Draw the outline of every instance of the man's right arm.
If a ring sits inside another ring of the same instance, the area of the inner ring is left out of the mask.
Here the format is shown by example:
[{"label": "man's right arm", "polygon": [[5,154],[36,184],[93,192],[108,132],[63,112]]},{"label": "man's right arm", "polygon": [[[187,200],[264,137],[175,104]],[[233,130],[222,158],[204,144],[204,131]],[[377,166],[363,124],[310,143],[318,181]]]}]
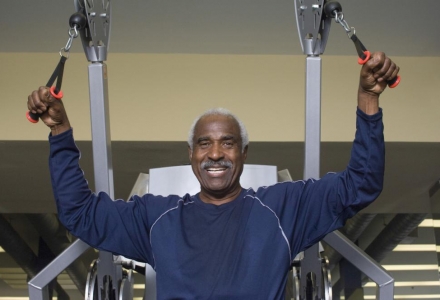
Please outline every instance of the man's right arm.
[{"label": "man's right arm", "polygon": [[125,256],[139,261],[152,262],[152,257],[148,234],[149,234],[148,214],[146,210],[147,196],[130,202],[120,201],[114,201],[105,193],[96,194],[91,191],[79,165],[80,152],[74,142],[72,129],[62,102],[52,97],[47,87],[41,87],[28,97],[28,109],[33,113],[39,114],[41,120],[51,129],[50,142],[50,169],[52,185],[60,220],[71,233],[93,247]]},{"label": "man's right arm", "polygon": [[149,240],[149,234],[148,213],[146,209],[147,197],[127,202],[120,200],[113,201],[107,194],[103,192],[96,194],[91,191],[79,165],[80,152],[76,146],[70,129],[60,134],[50,137],[50,155],[49,162],[52,186],[60,221],[74,236],[78,237],[92,247],[128,257],[140,261],[151,263],[153,262]]}]

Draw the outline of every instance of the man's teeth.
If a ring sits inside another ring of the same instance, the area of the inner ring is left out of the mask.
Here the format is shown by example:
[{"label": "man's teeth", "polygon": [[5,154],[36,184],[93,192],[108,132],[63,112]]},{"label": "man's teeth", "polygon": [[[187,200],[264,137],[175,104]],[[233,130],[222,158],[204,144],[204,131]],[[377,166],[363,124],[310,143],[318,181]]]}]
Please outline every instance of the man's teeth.
[{"label": "man's teeth", "polygon": [[227,169],[225,168],[208,168],[207,171],[210,172],[221,172]]}]

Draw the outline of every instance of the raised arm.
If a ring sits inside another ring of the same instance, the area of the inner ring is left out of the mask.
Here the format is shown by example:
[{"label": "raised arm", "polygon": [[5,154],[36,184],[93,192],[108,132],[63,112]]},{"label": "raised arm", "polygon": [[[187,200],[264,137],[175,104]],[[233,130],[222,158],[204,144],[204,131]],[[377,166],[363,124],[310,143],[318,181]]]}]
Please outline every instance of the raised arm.
[{"label": "raised arm", "polygon": [[382,112],[379,106],[379,95],[386,89],[387,80],[396,76],[399,69],[393,62],[382,53],[374,53],[373,58],[364,65],[361,70],[358,97],[358,107],[356,119],[356,133],[352,148],[350,161],[344,171],[336,173],[330,173],[319,179],[310,179],[303,181],[277,184],[272,188],[258,190],[261,198],[267,199],[267,203],[280,218],[280,224],[291,244],[293,258],[295,254],[320,240],[328,233],[343,226],[346,220],[375,200],[382,191],[383,185],[385,158],[385,149],[383,133]]},{"label": "raised arm", "polygon": [[91,191],[79,165],[80,152],[74,142],[72,129],[62,102],[52,97],[47,87],[41,87],[28,97],[28,108],[31,112],[40,114],[40,119],[51,129],[50,142],[50,157],[49,162],[52,186],[58,212],[58,217],[65,227],[74,235],[95,248],[112,252],[137,260],[152,263],[151,249],[149,241],[149,230],[148,215],[145,204],[150,201],[148,195],[142,198],[136,197],[135,201],[126,202],[121,200],[115,202],[105,193],[96,194]]}]

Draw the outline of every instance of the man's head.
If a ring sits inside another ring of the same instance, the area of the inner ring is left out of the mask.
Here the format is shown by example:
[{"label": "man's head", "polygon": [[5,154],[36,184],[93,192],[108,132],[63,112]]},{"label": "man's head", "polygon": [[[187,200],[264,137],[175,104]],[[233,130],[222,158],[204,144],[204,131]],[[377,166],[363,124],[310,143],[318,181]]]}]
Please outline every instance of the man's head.
[{"label": "man's head", "polygon": [[201,115],[195,119],[190,129],[188,137],[188,144],[190,149],[193,149],[194,141],[193,142],[195,128],[198,122],[198,121],[204,117],[212,115],[221,115],[229,117],[235,120],[237,123],[239,127],[241,140],[242,144],[242,151],[244,151],[246,146],[248,146],[249,142],[248,134],[246,129],[244,123],[228,110],[223,108],[214,108],[206,111]]},{"label": "man's head", "polygon": [[247,155],[248,143],[248,136],[245,128],[242,122],[227,110],[219,108],[209,110],[195,120],[189,134],[188,143],[189,155],[193,171],[201,185],[201,197],[203,201],[221,204],[232,200],[238,195],[241,190],[239,181]]}]

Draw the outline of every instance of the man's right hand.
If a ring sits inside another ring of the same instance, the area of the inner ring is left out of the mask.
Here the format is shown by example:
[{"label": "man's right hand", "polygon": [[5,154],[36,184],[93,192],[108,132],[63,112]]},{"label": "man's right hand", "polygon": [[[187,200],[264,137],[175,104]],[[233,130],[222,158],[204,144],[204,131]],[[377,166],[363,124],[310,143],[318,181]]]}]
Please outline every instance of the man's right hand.
[{"label": "man's right hand", "polygon": [[56,135],[66,131],[71,128],[64,106],[61,100],[55,99],[51,94],[48,87],[40,87],[39,89],[32,92],[28,97],[28,103],[27,103],[29,111],[35,114],[40,114],[40,119],[52,130],[52,135]]}]

